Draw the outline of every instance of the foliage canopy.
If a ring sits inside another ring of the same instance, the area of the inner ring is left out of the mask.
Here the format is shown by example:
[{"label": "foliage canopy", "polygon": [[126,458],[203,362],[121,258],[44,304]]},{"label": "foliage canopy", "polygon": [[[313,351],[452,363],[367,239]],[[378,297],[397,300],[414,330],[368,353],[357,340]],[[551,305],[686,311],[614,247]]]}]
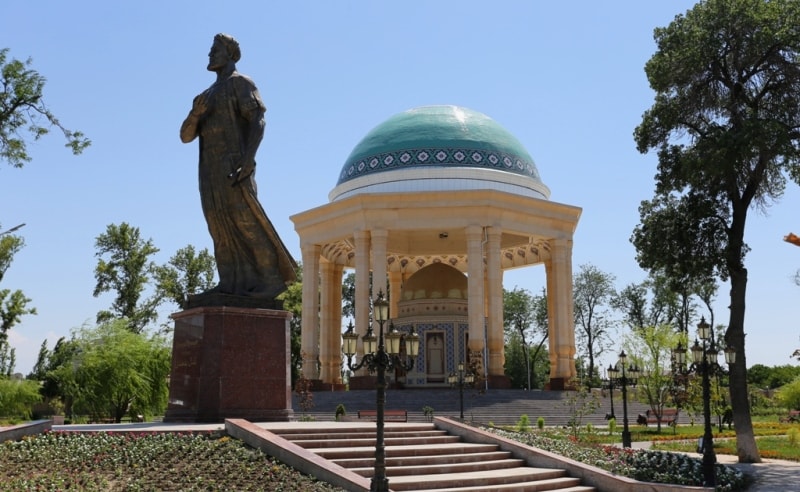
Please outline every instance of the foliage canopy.
[{"label": "foliage canopy", "polygon": [[62,131],[67,141],[65,145],[70,148],[75,156],[81,153],[92,143],[79,131],[72,131],[63,126],[56,117],[46,106],[43,101],[43,91],[46,79],[31,67],[32,62],[30,58],[23,62],[16,59],[8,60],[8,48],[0,49],[0,159],[5,160],[14,167],[20,168],[32,160],[27,151],[26,137],[38,140],[49,132],[52,127],[56,127]]},{"label": "foliage canopy", "polygon": [[800,182],[800,66],[800,3],[793,0],[704,0],[663,28],[654,29],[657,50],[644,68],[655,97],[652,107],[645,112],[633,135],[639,152],[657,151],[658,159],[654,198],[640,205],[641,220],[632,237],[640,266],[652,272],[662,272],[674,282],[702,282],[715,277],[731,280],[730,320],[725,340],[737,349],[737,363],[731,368],[732,400],[739,458],[744,462],[759,461],[750,418],[746,380],[744,321],[747,275],[744,259],[748,249],[744,239],[747,214],[750,207],[765,207],[782,195],[789,179]]}]

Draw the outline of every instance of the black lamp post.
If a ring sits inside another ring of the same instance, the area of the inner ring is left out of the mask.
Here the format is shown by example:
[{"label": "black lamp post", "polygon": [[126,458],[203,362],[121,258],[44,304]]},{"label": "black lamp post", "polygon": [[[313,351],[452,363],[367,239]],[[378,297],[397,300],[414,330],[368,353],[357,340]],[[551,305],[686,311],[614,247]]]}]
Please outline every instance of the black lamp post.
[{"label": "black lamp post", "polygon": [[460,419],[464,420],[464,405],[463,390],[466,384],[471,386],[474,381],[474,376],[472,372],[465,370],[464,362],[459,362],[457,368],[457,373],[451,373],[448,377],[448,382],[451,386],[459,388],[460,408]]},{"label": "black lamp post", "polygon": [[629,429],[629,424],[627,408],[627,389],[629,385],[635,387],[640,371],[632,362],[626,369],[627,357],[623,349],[619,355],[619,360],[617,365],[608,368],[609,378],[610,381],[614,381],[622,388],[623,410],[623,423],[622,442],[624,448],[631,448],[631,435]]},{"label": "black lamp post", "polygon": [[384,428],[385,394],[386,384],[386,371],[401,368],[408,370],[412,367],[419,350],[419,337],[412,327],[411,333],[405,335],[405,347],[408,360],[400,359],[400,343],[404,335],[395,329],[392,324],[390,331],[384,336],[384,324],[388,319],[389,305],[381,290],[373,303],[374,316],[379,325],[379,333],[377,341],[371,326],[362,338],[364,349],[364,355],[358,364],[353,365],[352,358],[356,353],[358,336],[351,323],[346,332],[342,335],[343,341],[343,350],[348,360],[348,366],[351,370],[356,371],[363,367],[367,367],[370,373],[377,372],[376,423],[376,447],[374,471],[370,491],[375,492],[389,492],[385,463]]},{"label": "black lamp post", "polygon": [[[703,408],[704,422],[704,434],[700,446],[702,454],[702,464],[705,487],[715,487],[716,483],[715,469],[716,457],[713,447],[713,438],[710,407],[710,377],[713,372],[722,372],[722,367],[717,363],[719,351],[713,340],[713,333],[711,327],[703,317],[697,327],[698,336],[702,343],[702,346],[697,339],[691,349],[692,363],[687,371],[685,366],[686,358],[686,351],[680,342],[673,352],[673,356],[678,366],[678,370],[685,373],[692,371],[701,373],[702,379]],[[728,345],[724,351],[726,361],[729,365],[735,363],[735,349]]]},{"label": "black lamp post", "polygon": [[[615,419],[614,405],[613,402],[614,380],[616,376],[616,368],[610,364],[607,370],[610,398],[610,413],[607,417],[607,420]],[[615,376],[611,377],[613,373]]]}]

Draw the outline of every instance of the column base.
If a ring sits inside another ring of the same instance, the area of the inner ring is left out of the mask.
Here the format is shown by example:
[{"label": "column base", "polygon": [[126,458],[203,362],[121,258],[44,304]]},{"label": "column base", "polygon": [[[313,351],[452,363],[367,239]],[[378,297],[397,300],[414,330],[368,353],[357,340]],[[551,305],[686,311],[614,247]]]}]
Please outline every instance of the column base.
[{"label": "column base", "polygon": [[504,375],[491,375],[491,373],[488,377],[488,386],[489,390],[496,389],[511,389],[511,384],[510,379]]},{"label": "column base", "polygon": [[377,383],[377,376],[365,375],[367,376],[351,376],[349,380],[349,386],[350,390],[375,390]]},{"label": "column base", "polygon": [[570,382],[567,378],[550,378],[549,382],[545,384],[545,390],[552,391],[573,391],[577,389],[574,383]]}]

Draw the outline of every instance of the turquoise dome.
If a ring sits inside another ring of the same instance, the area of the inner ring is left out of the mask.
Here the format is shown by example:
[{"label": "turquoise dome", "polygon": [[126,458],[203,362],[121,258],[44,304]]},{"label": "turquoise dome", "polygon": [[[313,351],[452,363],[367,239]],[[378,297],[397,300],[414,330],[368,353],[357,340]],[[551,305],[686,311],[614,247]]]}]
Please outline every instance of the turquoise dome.
[{"label": "turquoise dome", "polygon": [[[491,118],[479,112],[457,106],[444,105],[418,107],[395,115],[371,130],[354,148],[343,166],[331,198],[336,199],[344,192],[350,195],[355,188],[371,188],[388,180],[396,183],[402,180],[402,174],[410,172],[415,175],[412,180],[428,179],[434,171],[440,180],[445,177],[440,170],[445,170],[449,179],[463,177],[492,181],[492,173],[502,173],[501,182],[535,191],[534,195],[547,199],[550,192],[542,182],[533,160],[518,139]],[[392,177],[378,175],[392,172]],[[382,191],[397,191],[393,188]]]}]

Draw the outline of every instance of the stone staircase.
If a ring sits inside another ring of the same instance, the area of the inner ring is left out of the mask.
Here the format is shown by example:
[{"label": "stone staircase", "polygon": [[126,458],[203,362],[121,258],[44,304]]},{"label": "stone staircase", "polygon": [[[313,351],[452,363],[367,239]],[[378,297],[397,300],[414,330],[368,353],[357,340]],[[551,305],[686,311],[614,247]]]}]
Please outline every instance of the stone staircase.
[{"label": "stone staircase", "polygon": [[[532,491],[591,492],[596,488],[580,485],[580,479],[568,476],[564,469],[531,467],[520,457],[512,456],[511,452],[501,450],[497,444],[465,443],[460,437],[427,423],[387,423],[385,429],[386,473],[391,491],[475,492]],[[326,426],[306,426],[271,428],[270,431],[288,441],[335,464],[366,478],[372,478],[374,472],[375,452],[375,424],[345,423]]]}]

